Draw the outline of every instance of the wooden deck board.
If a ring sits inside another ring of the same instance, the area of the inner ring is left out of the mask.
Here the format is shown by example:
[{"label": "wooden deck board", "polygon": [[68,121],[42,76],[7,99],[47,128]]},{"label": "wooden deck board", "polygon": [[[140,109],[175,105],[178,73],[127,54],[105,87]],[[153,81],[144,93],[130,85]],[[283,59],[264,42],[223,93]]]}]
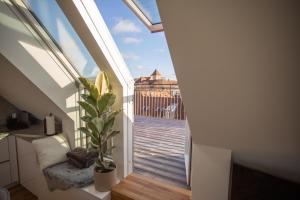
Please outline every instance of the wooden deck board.
[{"label": "wooden deck board", "polygon": [[188,188],[186,181],[184,157],[185,122],[182,120],[173,120],[157,118],[135,116],[134,131],[134,172],[147,176],[154,179],[178,186],[184,188]]},{"label": "wooden deck board", "polygon": [[139,175],[135,174],[132,174],[128,176],[117,185],[113,187],[112,192],[112,200],[191,200],[191,191],[164,184],[153,180],[144,176]]}]

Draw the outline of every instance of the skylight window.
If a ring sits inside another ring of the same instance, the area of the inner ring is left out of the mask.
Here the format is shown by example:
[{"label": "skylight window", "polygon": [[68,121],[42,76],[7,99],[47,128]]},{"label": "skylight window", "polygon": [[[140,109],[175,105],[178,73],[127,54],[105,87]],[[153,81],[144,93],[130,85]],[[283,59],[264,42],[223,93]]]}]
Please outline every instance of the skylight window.
[{"label": "skylight window", "polygon": [[160,24],[161,22],[160,16],[158,10],[156,3],[156,0],[132,0],[139,8],[147,18],[153,24]]},{"label": "skylight window", "polygon": [[149,29],[152,32],[158,32],[163,31],[163,28],[161,20],[156,2],[156,0],[124,0],[124,1],[129,7],[142,21]]},{"label": "skylight window", "polygon": [[99,68],[91,56],[79,37],[58,5],[55,0],[48,0],[44,1],[38,0],[24,0],[24,2],[32,13],[36,19],[45,30],[52,39],[57,46],[64,54],[76,69],[80,75],[86,77],[90,78],[95,77],[98,73],[100,69]]}]

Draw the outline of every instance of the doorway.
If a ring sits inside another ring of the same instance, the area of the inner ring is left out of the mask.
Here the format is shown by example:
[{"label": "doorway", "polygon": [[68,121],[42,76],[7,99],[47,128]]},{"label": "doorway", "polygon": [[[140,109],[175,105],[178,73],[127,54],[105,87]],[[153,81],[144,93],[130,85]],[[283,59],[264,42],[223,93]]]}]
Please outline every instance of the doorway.
[{"label": "doorway", "polygon": [[162,83],[157,76],[159,72],[156,70],[147,78],[155,81],[148,82],[144,76],[143,80],[135,79],[134,102],[134,112],[133,147],[133,172],[144,175],[163,182],[187,189],[189,188],[190,166],[190,156],[191,140],[188,129],[184,107],[179,88],[176,81]]}]

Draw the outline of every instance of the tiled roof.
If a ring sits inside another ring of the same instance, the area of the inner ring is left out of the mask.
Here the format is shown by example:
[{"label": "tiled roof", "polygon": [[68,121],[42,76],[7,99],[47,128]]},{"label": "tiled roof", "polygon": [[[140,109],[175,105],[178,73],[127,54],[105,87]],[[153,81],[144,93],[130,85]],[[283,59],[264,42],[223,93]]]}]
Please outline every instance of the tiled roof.
[{"label": "tiled roof", "polygon": [[150,75],[153,76],[157,75],[161,76],[161,74],[156,68],[153,73]]}]

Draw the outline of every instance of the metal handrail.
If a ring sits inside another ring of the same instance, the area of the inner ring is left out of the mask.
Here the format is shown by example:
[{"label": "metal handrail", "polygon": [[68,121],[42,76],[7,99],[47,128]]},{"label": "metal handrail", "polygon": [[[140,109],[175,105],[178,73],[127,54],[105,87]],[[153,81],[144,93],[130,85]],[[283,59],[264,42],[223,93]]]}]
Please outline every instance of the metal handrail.
[{"label": "metal handrail", "polygon": [[172,119],[181,120],[186,120],[186,114],[184,109],[184,105],[182,100],[179,88],[177,84],[154,84],[150,85],[142,84],[136,84],[134,92],[134,113],[135,115],[151,117]]}]

